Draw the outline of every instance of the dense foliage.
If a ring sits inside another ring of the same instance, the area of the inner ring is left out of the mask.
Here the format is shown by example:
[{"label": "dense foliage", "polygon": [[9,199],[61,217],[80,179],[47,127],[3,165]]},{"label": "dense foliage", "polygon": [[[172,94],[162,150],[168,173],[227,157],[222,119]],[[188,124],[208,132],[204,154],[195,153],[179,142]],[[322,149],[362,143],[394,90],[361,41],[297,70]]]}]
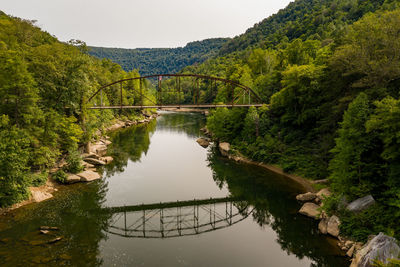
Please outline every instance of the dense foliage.
[{"label": "dense foliage", "polygon": [[281,10],[276,14],[267,18],[251,27],[243,34],[234,38],[226,43],[220,51],[220,55],[225,55],[233,52],[247,49],[249,47],[256,46],[264,48],[269,48],[274,47],[286,42],[290,42],[298,38],[302,40],[322,40],[335,39],[342,34],[346,26],[356,21],[369,12],[373,12],[383,8],[391,9],[398,6],[397,0],[372,0],[368,1],[360,0],[300,0],[291,2],[286,8]]},{"label": "dense foliage", "polygon": [[[400,62],[400,11],[397,1],[309,1],[296,1],[280,12],[231,42],[221,52],[226,53],[234,50],[245,49],[217,58],[211,59],[198,66],[187,67],[185,71],[211,74],[240,82],[253,88],[268,105],[258,109],[217,109],[208,119],[208,126],[218,139],[230,142],[236,150],[255,160],[281,166],[286,172],[293,172],[312,179],[330,178],[335,195],[329,201],[329,211],[339,213],[342,219],[342,232],[359,240],[365,240],[369,234],[382,231],[400,238],[400,145],[399,137],[400,129]],[[341,204],[369,194],[378,202],[372,208],[358,214],[351,214],[341,209]],[[303,23],[316,20],[331,21],[331,26],[340,21],[341,27],[329,27],[325,24],[320,24],[317,39],[315,25]],[[287,21],[291,17],[296,17],[303,32],[293,36],[288,31],[294,24]],[[258,47],[253,47],[252,31],[261,30],[264,24],[269,27],[264,34],[258,34]],[[224,102],[223,87],[213,102]],[[225,50],[233,44],[238,44],[238,48]],[[276,25],[286,30],[272,31]],[[325,10],[323,19],[317,10]],[[376,12],[365,14],[368,10]],[[272,22],[282,20],[279,24]]]},{"label": "dense foliage", "polygon": [[[62,43],[49,34],[42,31],[30,21],[10,17],[0,11],[0,175],[0,206],[7,206],[29,197],[28,186],[41,184],[47,180],[46,170],[52,167],[58,159],[66,157],[67,165],[65,171],[74,172],[81,170],[79,155],[77,151],[82,145],[90,141],[96,131],[101,129],[106,124],[116,115],[135,116],[135,114],[125,111],[121,114],[116,111],[87,111],[88,99],[100,86],[122,78],[135,77],[139,75],[137,71],[127,73],[118,65],[108,60],[99,60],[88,55],[86,45],[79,41],[72,41],[68,43]],[[119,95],[110,88],[104,92],[103,99],[104,103],[119,103]],[[127,88],[138,87],[138,84],[128,84],[123,89],[123,102],[130,102],[134,100],[134,93]],[[99,102],[98,98],[94,98],[94,102]],[[152,97],[147,90],[148,97]]]},{"label": "dense foliage", "polygon": [[144,76],[154,74],[177,73],[183,68],[187,66],[202,63],[207,59],[216,55],[221,46],[229,40],[228,38],[215,38],[201,41],[191,42],[184,47],[172,48],[145,48],[129,49],[115,48],[89,47],[89,54],[101,59],[106,58],[111,60],[116,63],[120,64],[125,71],[130,71],[135,69],[139,69],[140,74]]}]

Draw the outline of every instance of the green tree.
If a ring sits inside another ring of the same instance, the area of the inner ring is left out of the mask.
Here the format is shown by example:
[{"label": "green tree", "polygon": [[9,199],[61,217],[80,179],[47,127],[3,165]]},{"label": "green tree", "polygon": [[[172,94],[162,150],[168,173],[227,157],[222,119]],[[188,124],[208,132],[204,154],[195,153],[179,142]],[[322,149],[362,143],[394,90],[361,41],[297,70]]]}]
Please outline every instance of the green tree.
[{"label": "green tree", "polygon": [[[344,194],[351,197],[362,196],[371,190],[371,185],[369,184],[374,173],[371,173],[371,163],[368,159],[370,154],[373,150],[374,146],[373,142],[374,136],[366,133],[365,125],[371,113],[371,108],[366,94],[360,93],[358,97],[349,105],[348,110],[344,113],[343,120],[340,124],[340,128],[338,132],[339,137],[335,139],[336,145],[332,152],[334,156],[330,163],[329,168],[332,172],[329,178],[332,182],[332,187],[336,192]],[[372,165],[377,163],[372,161]]]}]

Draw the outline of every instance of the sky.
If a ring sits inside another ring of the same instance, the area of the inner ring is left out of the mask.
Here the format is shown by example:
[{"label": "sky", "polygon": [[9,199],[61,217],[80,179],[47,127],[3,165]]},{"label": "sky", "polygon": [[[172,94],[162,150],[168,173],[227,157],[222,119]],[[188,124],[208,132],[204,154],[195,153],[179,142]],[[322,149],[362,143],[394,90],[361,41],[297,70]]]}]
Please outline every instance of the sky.
[{"label": "sky", "polygon": [[180,47],[189,42],[210,38],[223,37],[233,37],[242,33],[263,19],[277,12],[288,5],[291,0],[139,0],[0,0],[0,10],[10,15],[31,20],[37,20],[36,25],[63,41],[74,39],[81,40],[92,46],[127,48]]}]

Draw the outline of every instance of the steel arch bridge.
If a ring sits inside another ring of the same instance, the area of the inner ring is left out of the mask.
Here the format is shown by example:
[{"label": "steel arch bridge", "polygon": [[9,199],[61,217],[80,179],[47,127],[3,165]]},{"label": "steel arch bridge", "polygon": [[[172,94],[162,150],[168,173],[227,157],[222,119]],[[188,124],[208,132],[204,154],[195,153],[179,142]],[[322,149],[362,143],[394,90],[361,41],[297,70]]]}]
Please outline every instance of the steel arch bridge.
[{"label": "steel arch bridge", "polygon": [[197,235],[229,227],[242,221],[248,217],[253,211],[249,207],[247,203],[236,199],[227,197],[227,198],[214,198],[200,200],[182,201],[130,206],[104,208],[104,211],[112,213],[108,228],[106,232],[116,235],[129,238],[161,238],[161,239],[185,236]]},{"label": "steel arch bridge", "polygon": [[[134,109],[157,108],[205,108],[228,107],[248,107],[252,106],[259,107],[263,105],[263,102],[256,92],[249,87],[241,84],[235,81],[211,76],[195,74],[155,74],[146,76],[130,78],[119,80],[103,86],[98,89],[93,95],[91,95],[88,101],[91,105],[88,109]],[[126,89],[136,93],[138,97],[135,102],[141,104],[123,104],[123,86],[129,82],[139,80],[139,89],[135,89],[133,85]],[[146,96],[143,90],[143,80],[156,77],[158,81],[156,101],[151,99]],[[224,83],[228,88],[228,103],[218,104],[212,103],[212,101],[218,93],[218,83]],[[103,91],[110,89],[119,92],[119,104],[115,105],[104,105],[103,96]],[[181,87],[181,78],[191,78],[191,88],[186,91],[191,91],[192,99],[191,103],[183,103],[182,94],[185,89]],[[210,87],[211,95],[206,99],[201,100],[200,93],[200,80],[207,80]],[[175,78],[175,85],[172,91],[163,90],[162,81],[164,77]],[[163,94],[171,93],[176,95],[173,103],[163,103]]]}]

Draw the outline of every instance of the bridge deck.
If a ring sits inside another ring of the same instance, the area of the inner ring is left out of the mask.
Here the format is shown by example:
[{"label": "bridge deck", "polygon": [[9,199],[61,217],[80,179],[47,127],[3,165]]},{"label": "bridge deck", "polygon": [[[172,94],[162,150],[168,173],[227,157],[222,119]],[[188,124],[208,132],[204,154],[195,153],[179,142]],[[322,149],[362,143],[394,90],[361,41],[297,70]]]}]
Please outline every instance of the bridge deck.
[{"label": "bridge deck", "polygon": [[139,106],[93,106],[88,108],[91,109],[146,109],[155,108],[159,109],[166,108],[212,108],[225,107],[229,108],[236,107],[260,107],[264,105],[262,104],[219,104],[221,105],[215,104],[207,104],[193,105],[188,104],[190,105],[159,105]]},{"label": "bridge deck", "polygon": [[143,204],[128,206],[112,207],[108,207],[101,209],[104,211],[114,213],[123,212],[140,211],[144,210],[161,209],[171,208],[182,207],[197,205],[201,205],[212,204],[236,201],[241,200],[238,198],[227,197],[223,198],[215,198],[195,200],[179,201],[159,203]]}]

